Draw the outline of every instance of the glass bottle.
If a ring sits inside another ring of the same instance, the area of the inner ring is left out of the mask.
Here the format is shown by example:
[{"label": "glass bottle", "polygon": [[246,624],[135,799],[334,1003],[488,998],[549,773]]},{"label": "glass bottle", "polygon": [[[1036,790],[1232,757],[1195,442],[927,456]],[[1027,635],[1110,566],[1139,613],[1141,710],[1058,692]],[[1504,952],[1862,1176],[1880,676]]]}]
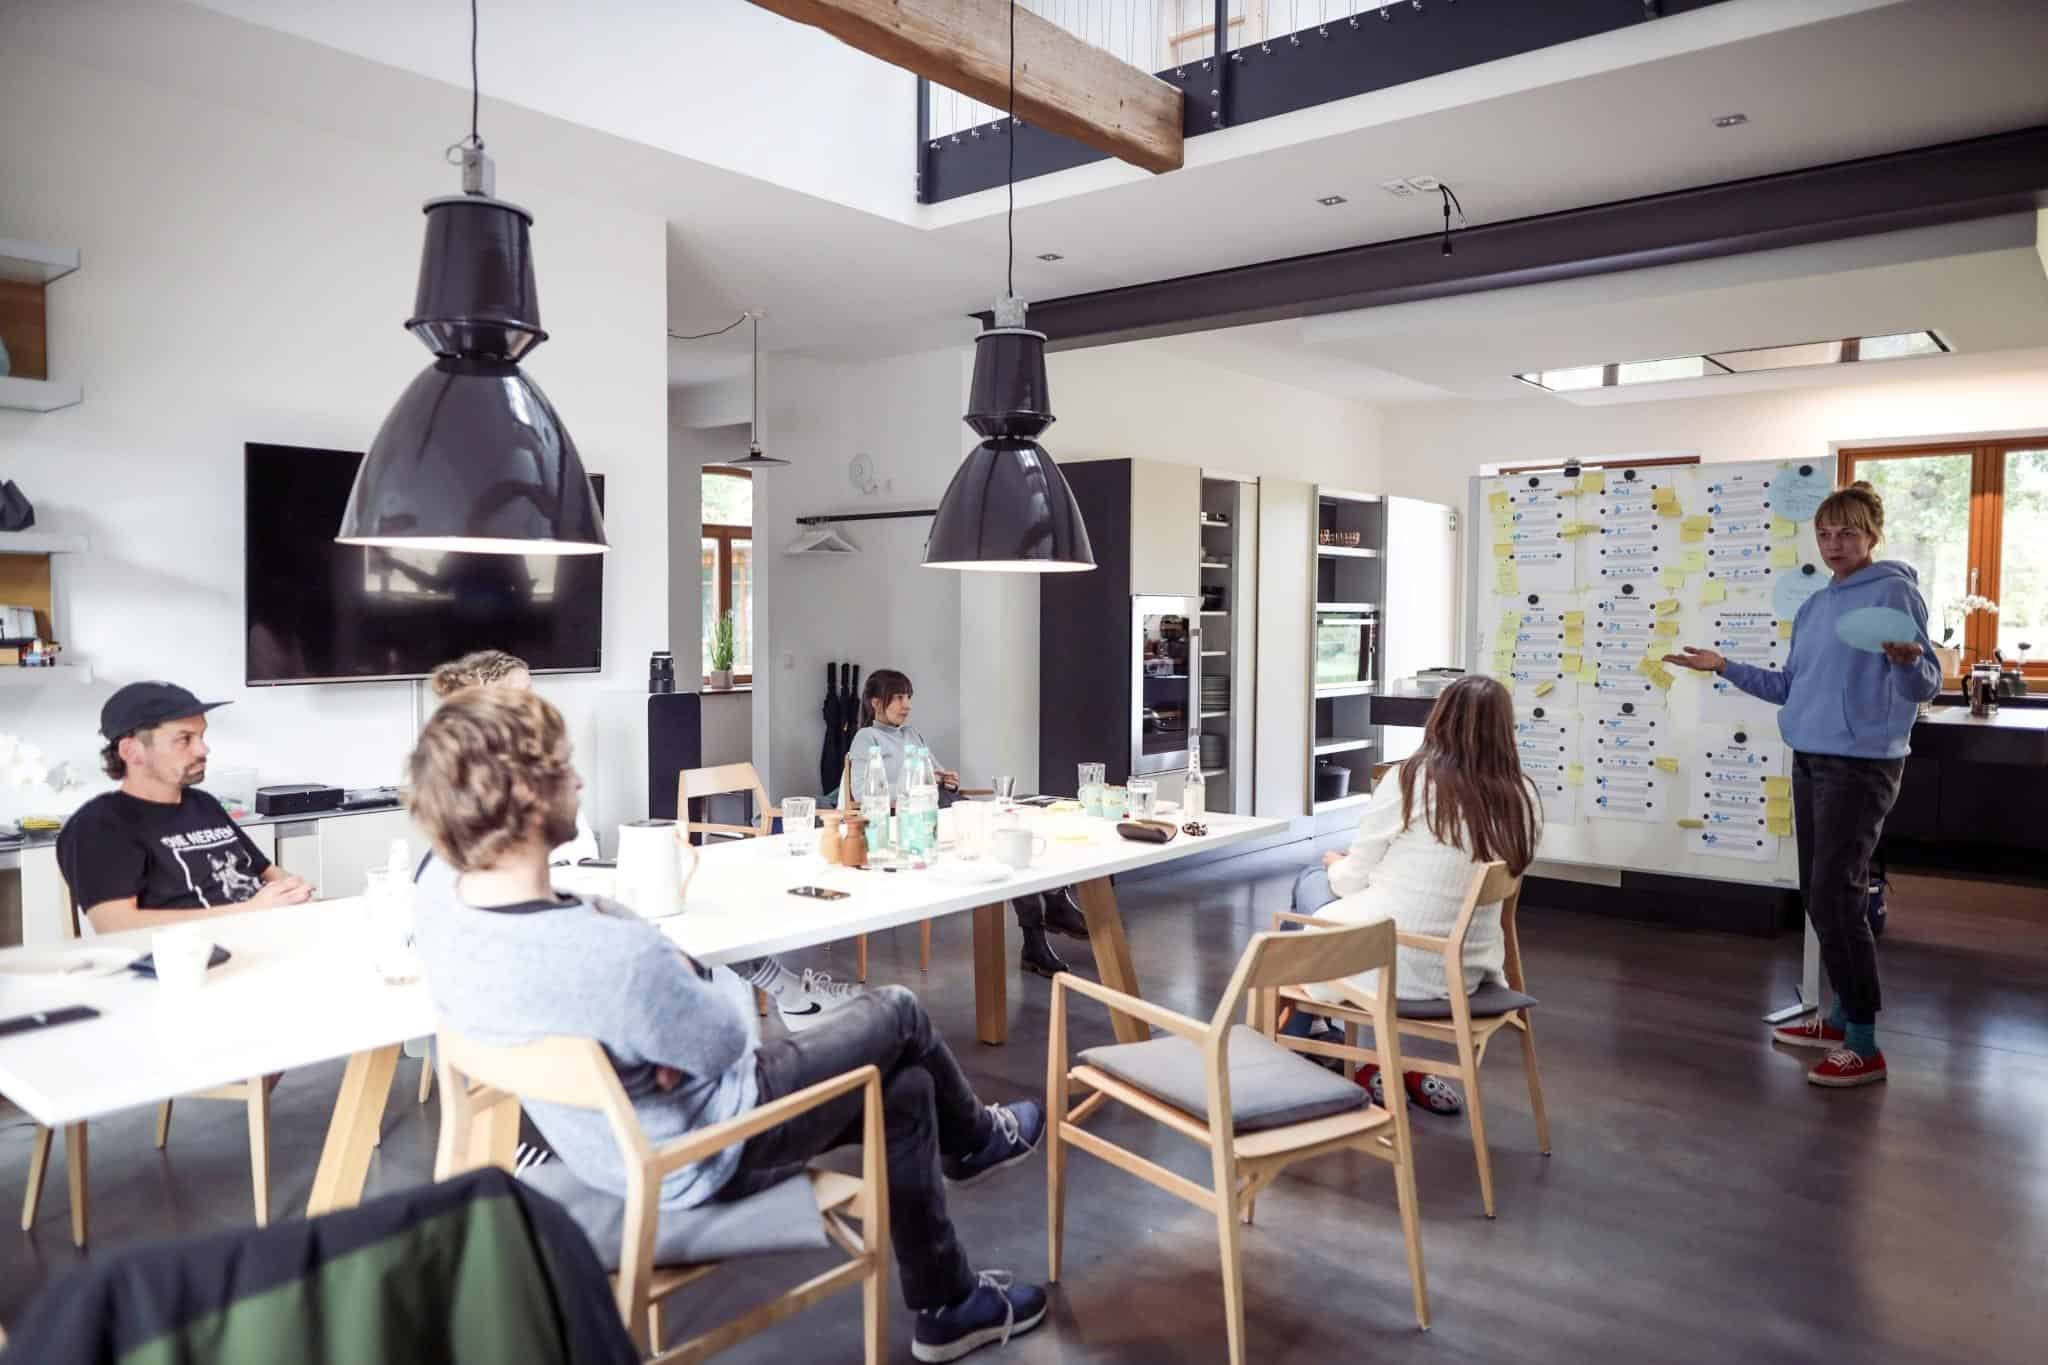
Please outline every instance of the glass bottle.
[{"label": "glass bottle", "polygon": [[903,772],[905,786],[899,839],[906,853],[913,857],[928,857],[936,846],[937,838],[938,791],[935,768],[928,749],[920,744],[907,748]]},{"label": "glass bottle", "polygon": [[1191,820],[1204,815],[1206,810],[1206,785],[1199,761],[1199,743],[1190,747],[1181,803],[1183,814]]},{"label": "glass bottle", "polygon": [[867,847],[870,853],[878,853],[892,846],[891,831],[891,792],[886,767],[879,749],[872,749],[863,783],[860,810],[865,822]]}]

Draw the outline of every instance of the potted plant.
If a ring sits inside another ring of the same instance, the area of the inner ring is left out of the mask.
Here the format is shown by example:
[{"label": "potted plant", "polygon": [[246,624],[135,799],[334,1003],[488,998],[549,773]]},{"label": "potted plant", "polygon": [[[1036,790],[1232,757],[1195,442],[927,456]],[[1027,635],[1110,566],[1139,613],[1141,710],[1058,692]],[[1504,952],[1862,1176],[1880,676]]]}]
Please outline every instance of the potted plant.
[{"label": "potted plant", "polygon": [[732,673],[735,651],[734,643],[735,611],[730,609],[718,618],[714,628],[711,655],[710,687],[714,689],[729,689],[733,683]]},{"label": "potted plant", "polygon": [[1998,611],[1997,603],[1978,594],[1971,593],[1949,602],[1944,610],[1944,629],[1936,651],[1941,663],[1943,678],[1960,678],[1963,671],[1962,648],[1952,643],[1960,630],[1964,629],[1971,614],[1979,611],[1995,615]]}]

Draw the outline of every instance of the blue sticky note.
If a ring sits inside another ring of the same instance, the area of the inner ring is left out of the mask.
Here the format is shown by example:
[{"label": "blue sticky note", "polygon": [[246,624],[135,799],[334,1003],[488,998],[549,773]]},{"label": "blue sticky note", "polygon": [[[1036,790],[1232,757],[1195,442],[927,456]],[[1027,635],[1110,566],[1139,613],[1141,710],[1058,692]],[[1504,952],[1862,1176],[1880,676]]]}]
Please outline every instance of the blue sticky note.
[{"label": "blue sticky note", "polygon": [[1793,620],[1806,600],[1826,587],[1831,578],[1820,567],[1811,563],[1802,563],[1794,567],[1776,570],[1773,574],[1772,603],[1777,616],[1781,619]]},{"label": "blue sticky note", "polygon": [[1820,462],[1800,463],[1786,466],[1782,473],[1771,481],[1771,506],[1775,512],[1794,522],[1805,521],[1812,518],[1821,502],[1833,491],[1832,470],[1833,460],[1828,460],[1825,466]]},{"label": "blue sticky note", "polygon": [[1911,642],[1917,640],[1918,626],[1908,613],[1893,607],[1871,606],[1855,609],[1843,614],[1836,622],[1836,634],[1843,643],[1857,650],[1873,653],[1882,653],[1886,642]]}]

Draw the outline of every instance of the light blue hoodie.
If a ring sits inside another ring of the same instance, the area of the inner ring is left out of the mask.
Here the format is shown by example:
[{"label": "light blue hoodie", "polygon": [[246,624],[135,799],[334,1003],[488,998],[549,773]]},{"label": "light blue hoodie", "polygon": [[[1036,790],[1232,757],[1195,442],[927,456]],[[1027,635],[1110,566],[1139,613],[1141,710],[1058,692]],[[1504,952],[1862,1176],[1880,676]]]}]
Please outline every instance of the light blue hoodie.
[{"label": "light blue hoodie", "polygon": [[[1881,560],[1811,596],[1798,610],[1786,666],[1776,671],[1729,661],[1722,676],[1745,693],[1782,706],[1778,722],[1782,737],[1796,752],[1873,759],[1897,759],[1906,756],[1919,701],[1931,699],[1940,689],[1939,667],[1927,629],[1928,615],[1913,568],[1901,562]],[[1912,616],[1922,653],[1919,663],[1906,668],[1891,663],[1885,655],[1853,649],[1836,636],[1836,623],[1847,611],[1872,606],[1893,607]]]}]

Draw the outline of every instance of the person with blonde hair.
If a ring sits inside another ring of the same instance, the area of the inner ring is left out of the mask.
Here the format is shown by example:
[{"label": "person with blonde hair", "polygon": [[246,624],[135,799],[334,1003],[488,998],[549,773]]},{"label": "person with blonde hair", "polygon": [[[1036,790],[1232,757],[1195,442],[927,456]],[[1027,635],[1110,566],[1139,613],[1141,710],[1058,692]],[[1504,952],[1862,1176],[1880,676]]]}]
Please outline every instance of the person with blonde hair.
[{"label": "person with blonde hair", "polygon": [[[514,1045],[554,1035],[593,1039],[605,1049],[648,1143],[668,1143],[867,1065],[881,1071],[890,1237],[903,1297],[916,1314],[912,1352],[919,1361],[948,1361],[1031,1330],[1045,1319],[1046,1293],[998,1271],[976,1270],[948,1213],[948,1187],[974,1184],[1030,1157],[1044,1133],[1044,1113],[1032,1100],[984,1104],[915,994],[894,986],[860,996],[804,1034],[760,1039],[746,983],[727,968],[704,964],[680,949],[658,926],[602,898],[559,896],[550,885],[547,853],[572,831],[579,787],[561,714],[531,691],[489,686],[459,689],[429,719],[406,766],[411,813],[455,877],[423,894],[416,937],[437,1010],[450,1029],[489,1044]],[[739,1200],[783,1182],[820,1154],[863,1141],[862,1096],[855,1090],[664,1176],[657,1197],[661,1212]],[[533,1100],[524,1108],[572,1175],[595,1189],[623,1197],[626,1171],[608,1118],[600,1112]]]},{"label": "person with blonde hair", "polygon": [[[800,1030],[862,993],[859,986],[835,981],[829,973],[805,969],[799,972],[768,956],[732,964],[732,968],[773,1001],[783,1024],[793,1030]],[[533,675],[525,661],[504,651],[486,648],[438,666],[430,676],[430,686],[442,702],[470,687],[531,692]],[[550,864],[563,865],[601,857],[596,836],[578,804],[575,814],[575,836],[551,851]],[[423,863],[421,873],[426,874],[429,868]]]},{"label": "person with blonde hair", "polygon": [[[1780,734],[1794,751],[1793,796],[1801,891],[1835,997],[1829,1011],[1774,1030],[1776,1042],[1828,1051],[1807,1075],[1811,1084],[1851,1088],[1885,1081],[1888,1068],[1875,1036],[1875,1016],[1881,1005],[1876,947],[1867,907],[1871,861],[1900,785],[1919,704],[1937,695],[1941,679],[1915,570],[1906,563],[1873,559],[1883,533],[1884,504],[1870,484],[1860,481],[1827,497],[1816,511],[1813,534],[1833,581],[1799,606],[1785,668],[1772,670],[1732,661],[1714,650],[1688,646],[1665,661],[1691,669],[1715,672],[1749,695],[1778,704]],[[1881,641],[1881,652],[1859,649],[1840,638],[1836,627],[1850,612],[1887,608],[1898,616],[1898,638]]]}]

